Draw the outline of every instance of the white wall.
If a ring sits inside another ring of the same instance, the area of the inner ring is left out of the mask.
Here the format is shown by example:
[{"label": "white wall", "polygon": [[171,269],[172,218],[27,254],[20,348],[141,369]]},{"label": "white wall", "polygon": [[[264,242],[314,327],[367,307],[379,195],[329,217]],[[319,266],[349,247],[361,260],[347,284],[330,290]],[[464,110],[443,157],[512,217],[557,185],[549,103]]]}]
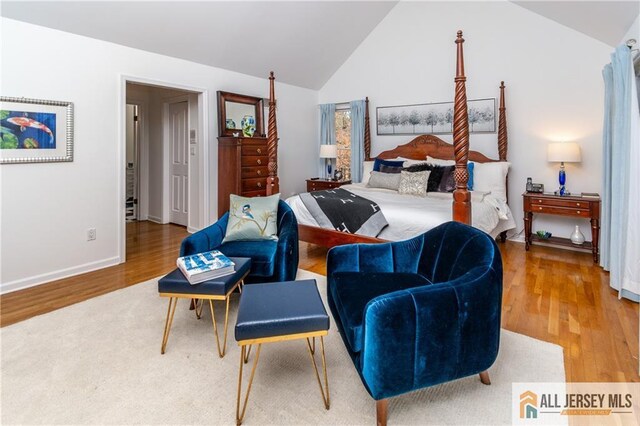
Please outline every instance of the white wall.
[{"label": "white wall", "polygon": [[[375,107],[382,106],[449,101],[453,101],[456,52],[454,42],[457,30],[462,29],[466,40],[464,44],[468,99],[498,97],[500,80],[505,80],[509,144],[508,159],[512,164],[509,179],[509,198],[519,231],[523,229],[522,198],[527,177],[544,184],[548,191],[556,188],[559,165],[546,162],[546,149],[548,142],[562,140],[578,142],[582,148],[583,163],[567,165],[567,188],[573,192],[601,192],[601,134],[603,115],[603,87],[601,71],[612,49],[607,45],[508,2],[400,2],[320,90],[320,103],[341,101],[369,96],[372,119],[372,155],[412,140],[410,136],[377,136],[375,126]],[[559,236],[570,236],[573,223],[579,223],[586,236],[590,239],[589,221],[541,215],[534,222],[534,230],[545,229]],[[480,151],[493,158],[497,158],[497,134],[480,135],[472,134],[470,138],[471,149]],[[451,135],[445,135],[443,139],[451,142]]]},{"label": "white wall", "polygon": [[[208,178],[210,210],[205,225],[217,218],[217,134],[216,91],[221,90],[267,97],[269,85],[267,80],[138,50],[8,19],[1,18],[1,75],[0,92],[6,96],[73,101],[75,110],[75,149],[73,162],[0,166],[1,196],[0,289],[7,291],[118,263],[120,259],[118,229],[121,215],[118,183],[121,176],[121,153],[125,146],[119,128],[123,101],[120,97],[122,75],[131,76],[207,90],[209,163],[211,174]],[[284,196],[303,189],[307,171],[316,164],[317,92],[276,82],[279,122],[281,188]],[[46,72],[29,61],[22,46],[42,46],[46,40],[47,49],[39,49],[37,63],[46,65]],[[87,243],[85,230],[90,227],[97,228],[97,239]],[[265,64],[265,77],[269,70],[269,64]]]}]

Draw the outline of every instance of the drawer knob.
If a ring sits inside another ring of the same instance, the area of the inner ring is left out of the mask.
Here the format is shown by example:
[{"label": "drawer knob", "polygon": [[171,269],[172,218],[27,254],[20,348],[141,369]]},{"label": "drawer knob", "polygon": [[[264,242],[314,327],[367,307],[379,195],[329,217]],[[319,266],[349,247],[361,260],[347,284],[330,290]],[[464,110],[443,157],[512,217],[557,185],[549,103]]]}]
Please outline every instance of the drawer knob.
[{"label": "drawer knob", "polygon": [[261,182],[258,182],[257,185],[258,188],[262,188],[262,186]]},{"label": "drawer knob", "polygon": [[261,164],[261,159],[257,159],[257,164],[261,165],[259,164]]},{"label": "drawer knob", "polygon": [[261,170],[257,170],[257,175],[261,175]]},{"label": "drawer knob", "polygon": [[538,200],[539,203],[542,203],[542,200]]},{"label": "drawer knob", "polygon": [[542,210],[542,207],[539,207],[539,210]]},{"label": "drawer knob", "polygon": [[576,203],[577,206],[580,207],[580,203]]},{"label": "drawer knob", "polygon": [[578,209],[577,214],[580,214],[582,212],[579,210]]},{"label": "drawer knob", "polygon": [[260,148],[257,148],[257,153],[260,154],[262,153],[260,152],[262,152]]}]

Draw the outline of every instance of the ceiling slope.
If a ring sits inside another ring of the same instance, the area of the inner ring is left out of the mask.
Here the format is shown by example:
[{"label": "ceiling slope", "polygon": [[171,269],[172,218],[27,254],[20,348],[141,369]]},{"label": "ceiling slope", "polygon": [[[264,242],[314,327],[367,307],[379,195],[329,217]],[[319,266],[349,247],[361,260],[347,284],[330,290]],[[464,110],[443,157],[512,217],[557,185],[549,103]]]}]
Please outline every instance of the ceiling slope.
[{"label": "ceiling slope", "polygon": [[518,1],[512,0],[512,2],[524,8],[603,42],[611,46],[617,46],[640,13],[640,1],[634,1]]},{"label": "ceiling slope", "polygon": [[398,2],[380,1],[327,2],[322,1],[300,2],[190,2],[176,1],[170,2],[42,1],[36,2],[2,1],[0,13],[5,17],[148,51],[264,78],[270,70],[276,71],[279,81],[306,88],[319,89]]}]

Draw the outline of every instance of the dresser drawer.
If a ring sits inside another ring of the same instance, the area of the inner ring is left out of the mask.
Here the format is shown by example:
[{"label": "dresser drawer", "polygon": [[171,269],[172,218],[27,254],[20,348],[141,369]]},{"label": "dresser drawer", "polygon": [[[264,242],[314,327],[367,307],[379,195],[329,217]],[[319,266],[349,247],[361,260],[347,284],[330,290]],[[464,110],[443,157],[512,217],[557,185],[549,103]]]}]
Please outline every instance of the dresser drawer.
[{"label": "dresser drawer", "polygon": [[268,168],[265,166],[256,166],[254,167],[243,167],[242,170],[242,178],[254,178],[267,177],[268,175]]},{"label": "dresser drawer", "polygon": [[242,179],[242,191],[258,191],[266,189],[266,178],[258,178],[254,179]]},{"label": "dresser drawer", "polygon": [[573,200],[569,200],[541,198],[531,197],[531,204],[532,208],[539,205],[546,206],[553,206],[570,208],[585,209],[589,209],[589,202]]},{"label": "dresser drawer", "polygon": [[261,197],[266,196],[266,190],[262,190],[258,191],[244,191],[242,192],[242,196],[247,197]]},{"label": "dresser drawer", "polygon": [[243,167],[250,166],[267,166],[268,162],[268,157],[266,156],[242,156],[242,165]]},{"label": "dresser drawer", "polygon": [[540,205],[532,203],[531,207],[531,211],[535,213],[543,213],[563,215],[572,216],[578,216],[587,218],[591,217],[589,206],[587,204],[585,208],[569,207],[565,207],[546,205],[542,204]]},{"label": "dresser drawer", "polygon": [[260,156],[267,155],[267,151],[266,144],[261,144],[257,145],[242,145],[241,150],[242,156]]}]

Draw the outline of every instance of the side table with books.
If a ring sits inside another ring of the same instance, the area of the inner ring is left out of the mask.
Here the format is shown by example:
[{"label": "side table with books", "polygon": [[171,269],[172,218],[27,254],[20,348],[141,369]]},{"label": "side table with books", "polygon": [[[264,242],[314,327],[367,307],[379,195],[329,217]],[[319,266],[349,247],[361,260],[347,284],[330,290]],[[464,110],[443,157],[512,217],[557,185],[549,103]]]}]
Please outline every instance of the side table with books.
[{"label": "side table with books", "polygon": [[[231,294],[237,289],[241,292],[244,280],[251,268],[251,259],[235,257],[228,258],[218,251],[214,251],[180,258],[176,261],[179,267],[158,281],[159,296],[170,298],[160,352],[164,355],[178,299],[196,300],[196,316],[199,320],[205,301],[209,303],[219,357],[225,357],[228,325],[229,302]],[[212,302],[217,300],[226,302],[222,346],[219,338],[217,325]]]}]

